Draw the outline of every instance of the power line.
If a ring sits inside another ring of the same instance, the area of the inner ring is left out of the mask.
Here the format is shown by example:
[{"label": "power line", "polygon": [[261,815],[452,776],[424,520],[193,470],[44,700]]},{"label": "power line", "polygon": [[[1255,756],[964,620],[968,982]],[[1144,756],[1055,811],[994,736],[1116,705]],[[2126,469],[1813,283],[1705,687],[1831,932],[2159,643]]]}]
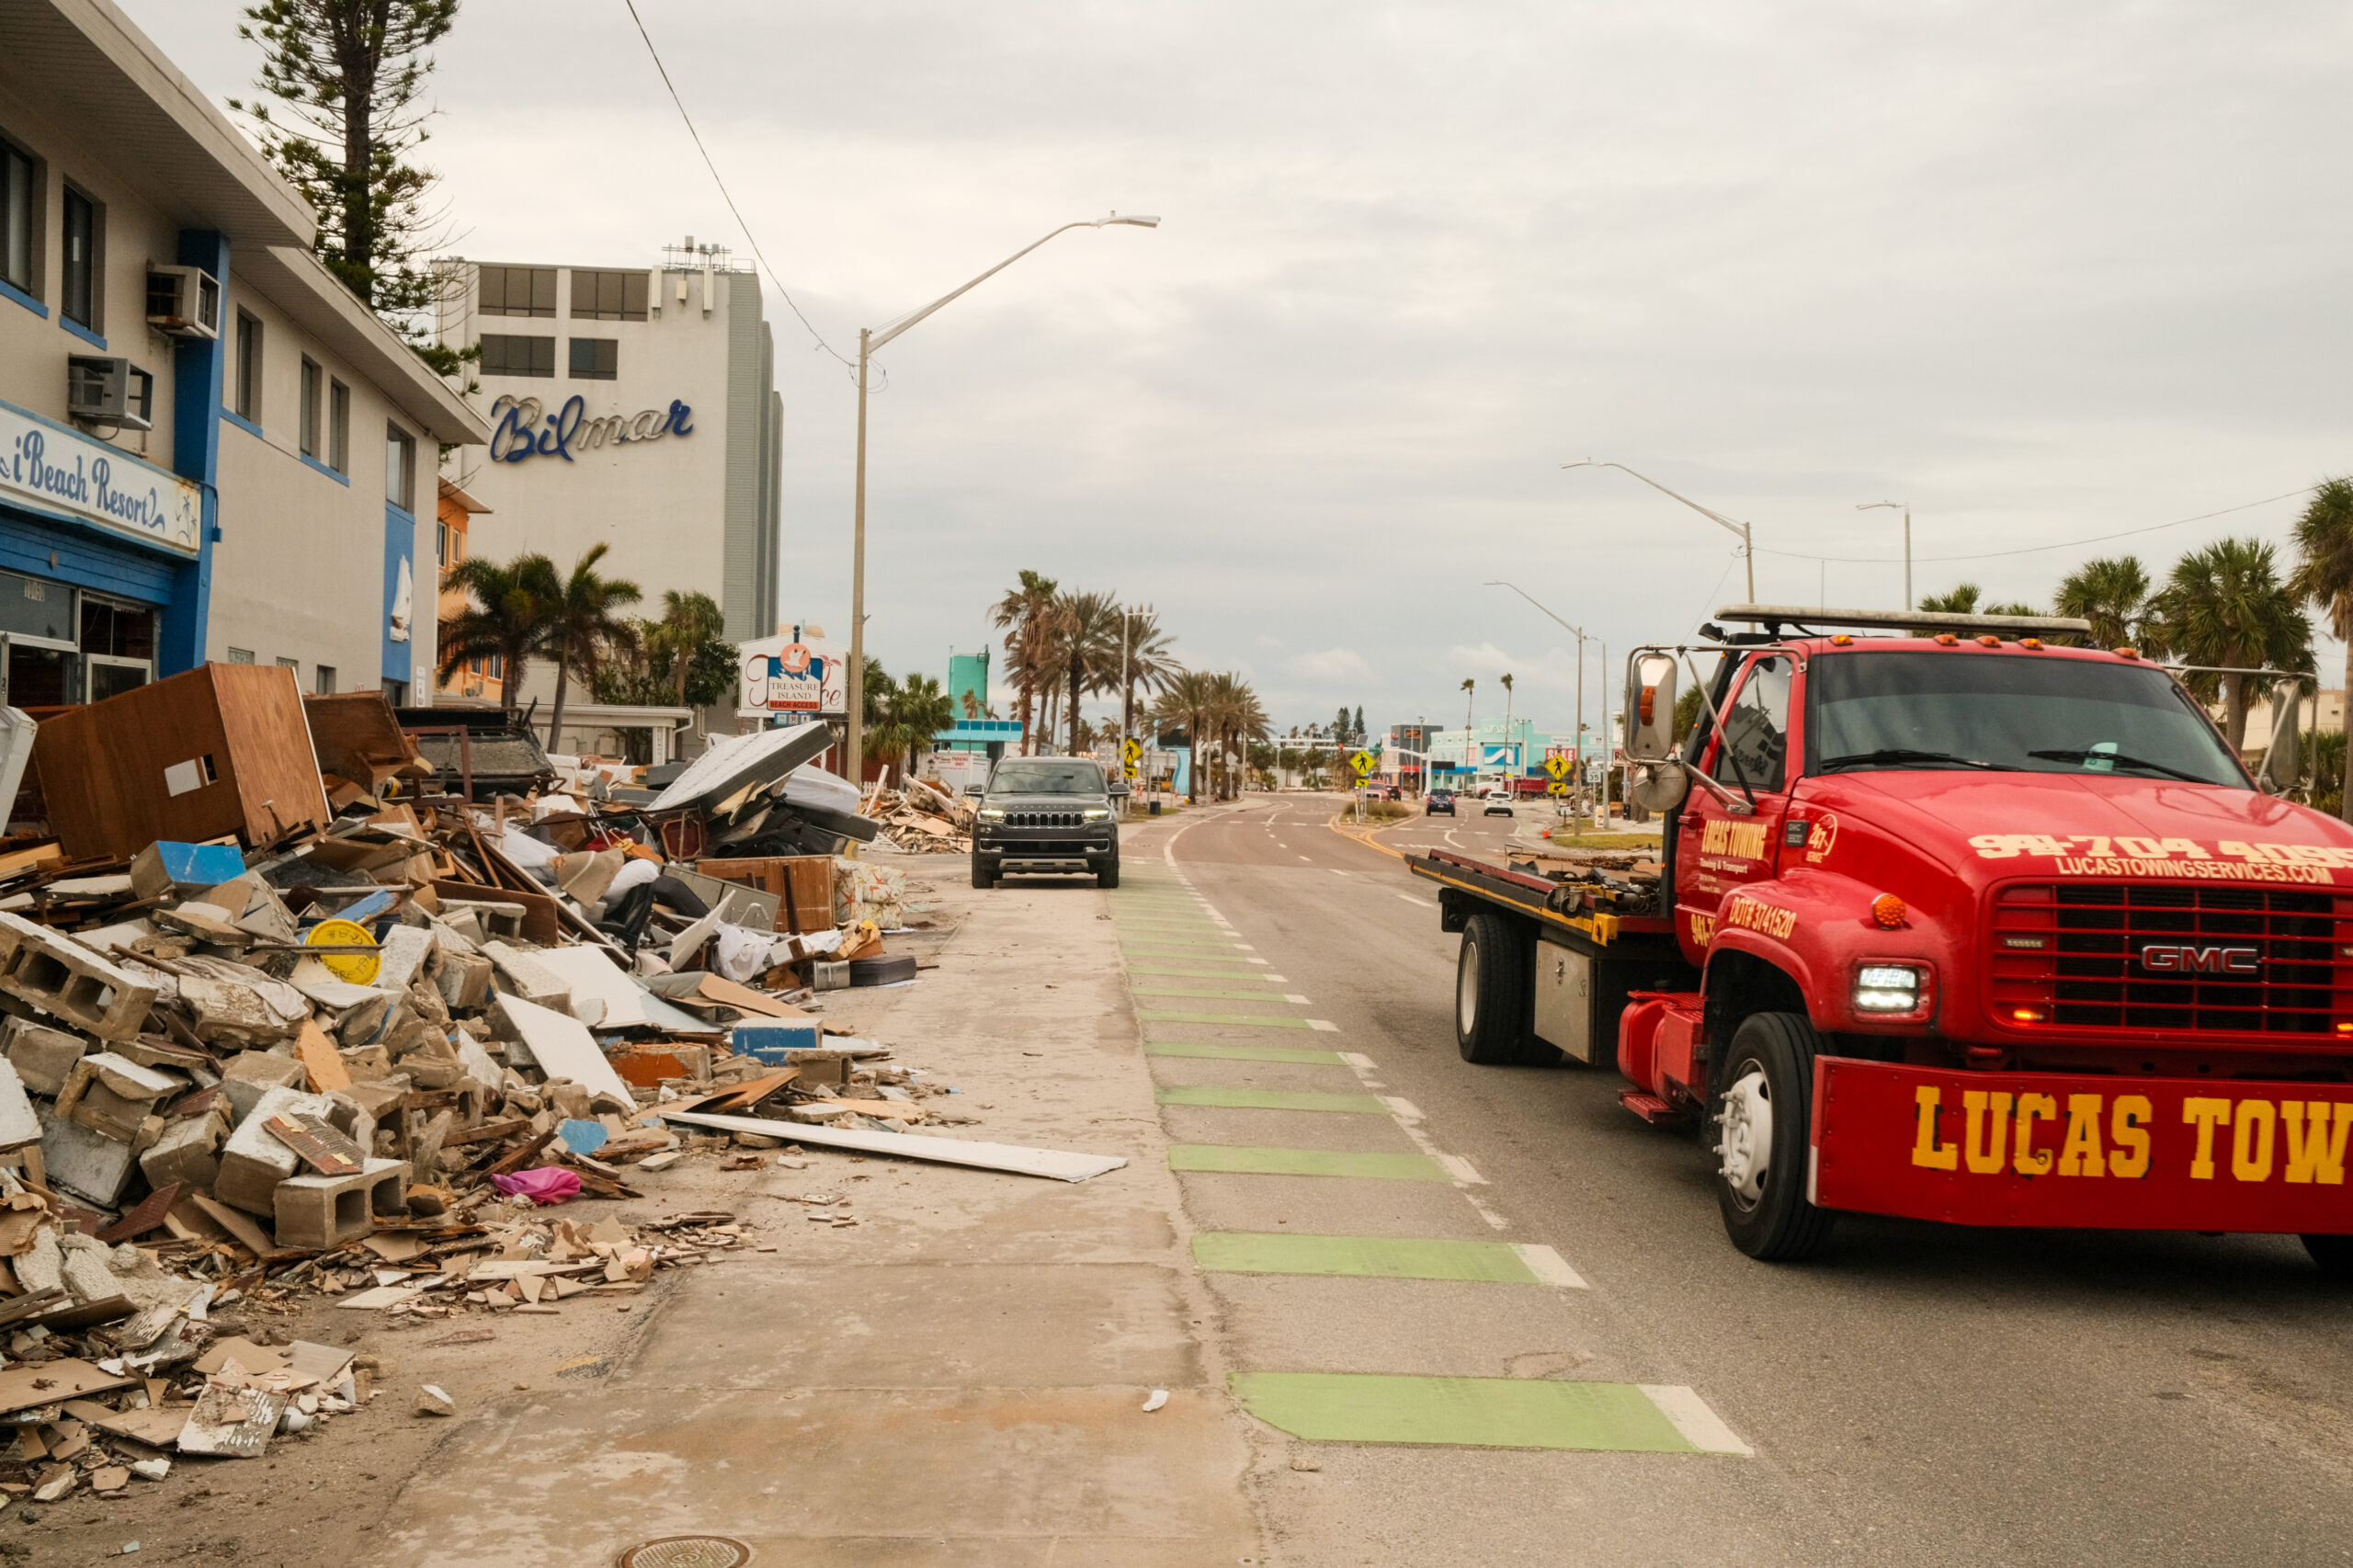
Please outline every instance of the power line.
[{"label": "power line", "polygon": [[[2003,551],[1954,555],[1913,558],[1915,563],[1949,562],[1995,559],[2072,548],[2179,527],[2258,507],[2308,494],[2319,487],[2316,483],[2261,500],[2155,525],[2043,545]],[[1902,556],[1874,557],[1824,556],[1757,547],[1759,552],[1796,559],[1835,563],[1896,564],[1904,561]]]},{"label": "power line", "polygon": [[847,368],[854,363],[832,347],[806,317],[760,249],[759,244],[742,214],[694,124],[651,39],[632,0],[623,1],[692,139],[762,269],[817,346]]}]

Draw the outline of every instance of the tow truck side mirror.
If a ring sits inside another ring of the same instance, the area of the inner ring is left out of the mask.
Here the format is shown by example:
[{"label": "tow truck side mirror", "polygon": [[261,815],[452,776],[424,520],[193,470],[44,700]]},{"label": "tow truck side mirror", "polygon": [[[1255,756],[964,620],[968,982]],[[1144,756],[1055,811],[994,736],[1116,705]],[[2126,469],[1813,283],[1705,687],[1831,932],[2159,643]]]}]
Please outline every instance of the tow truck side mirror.
[{"label": "tow truck side mirror", "polygon": [[1670,759],[1676,753],[1676,738],[1673,733],[1677,699],[1676,662],[1670,653],[1643,652],[1630,657],[1625,712],[1627,727],[1625,755],[1635,762],[1656,762]]},{"label": "tow truck side mirror", "polygon": [[2258,782],[2268,794],[2284,794],[2303,787],[2307,779],[2301,733],[2302,687],[2298,683],[2285,683],[2273,693],[2274,719],[2270,744],[2257,773]]}]

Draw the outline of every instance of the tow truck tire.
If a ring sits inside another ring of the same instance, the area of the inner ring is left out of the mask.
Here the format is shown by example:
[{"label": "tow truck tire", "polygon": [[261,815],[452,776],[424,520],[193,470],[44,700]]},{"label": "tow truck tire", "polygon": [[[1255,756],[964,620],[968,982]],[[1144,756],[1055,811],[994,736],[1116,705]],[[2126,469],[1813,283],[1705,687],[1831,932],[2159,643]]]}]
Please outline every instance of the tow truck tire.
[{"label": "tow truck tire", "polygon": [[1810,1151],[1810,1098],[1819,1037],[1801,1014],[1768,1012],[1750,1015],[1735,1029],[1706,1124],[1722,1213],[1728,1235],[1743,1253],[1763,1261],[1798,1261],[1812,1256],[1829,1238],[1836,1214],[1806,1201],[1806,1174]]},{"label": "tow truck tire", "polygon": [[2308,1253],[2322,1273],[2336,1279],[2353,1279],[2353,1235],[2335,1234],[2304,1234],[2301,1238]]},{"label": "tow truck tire", "polygon": [[1529,936],[1517,922],[1489,910],[1472,914],[1464,929],[1458,962],[1456,1022],[1458,1051],[1464,1061],[1480,1065],[1541,1065],[1557,1059],[1558,1052],[1531,1037],[1528,1014],[1532,960],[1529,950]]}]

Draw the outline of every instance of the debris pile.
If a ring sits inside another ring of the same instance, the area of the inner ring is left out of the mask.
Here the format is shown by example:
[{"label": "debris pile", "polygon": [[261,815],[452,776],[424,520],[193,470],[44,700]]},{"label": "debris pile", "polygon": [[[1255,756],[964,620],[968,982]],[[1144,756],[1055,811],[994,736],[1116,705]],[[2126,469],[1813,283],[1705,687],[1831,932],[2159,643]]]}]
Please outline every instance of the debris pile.
[{"label": "debris pile", "polygon": [[896,790],[879,790],[866,801],[864,812],[881,824],[882,836],[899,850],[910,853],[970,854],[975,812],[971,803],[921,779],[908,781]]}]

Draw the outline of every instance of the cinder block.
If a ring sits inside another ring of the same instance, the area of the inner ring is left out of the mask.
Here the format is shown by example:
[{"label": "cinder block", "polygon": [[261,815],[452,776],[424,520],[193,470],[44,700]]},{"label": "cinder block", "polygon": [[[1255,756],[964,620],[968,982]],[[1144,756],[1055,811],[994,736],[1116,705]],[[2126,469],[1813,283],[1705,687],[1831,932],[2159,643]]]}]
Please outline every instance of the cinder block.
[{"label": "cinder block", "polygon": [[435,944],[432,933],[426,927],[396,924],[386,930],[380,945],[380,971],[371,984],[385,991],[406,992]]},{"label": "cinder block", "polygon": [[42,1131],[24,1085],[16,1071],[5,1059],[0,1059],[0,1152],[11,1151],[39,1142],[42,1136]]},{"label": "cinder block", "polygon": [[159,1190],[176,1181],[190,1188],[210,1190],[217,1180],[220,1160],[220,1145],[227,1131],[226,1121],[217,1108],[201,1116],[188,1117],[167,1122],[159,1140],[138,1159],[151,1188]]},{"label": "cinder block", "polygon": [[274,1214],[274,1194],[278,1186],[295,1174],[300,1163],[293,1151],[267,1131],[263,1124],[269,1117],[281,1113],[329,1117],[334,1108],[328,1096],[305,1094],[283,1086],[265,1090],[251,1113],[242,1119],[223,1147],[213,1193],[218,1200],[265,1217]]},{"label": "cinder block", "polygon": [[74,1062],[92,1049],[93,1042],[85,1037],[12,1016],[0,1028],[0,1048],[29,1092],[54,1097],[62,1089]]},{"label": "cinder block", "polygon": [[259,1051],[246,1051],[231,1059],[223,1070],[221,1087],[231,1108],[233,1124],[243,1124],[266,1092],[271,1088],[301,1086],[306,1081],[306,1073],[298,1057]]},{"label": "cinder block", "polygon": [[9,913],[0,912],[0,989],[102,1040],[123,1040],[137,1034],[156,997],[156,990],[74,940]]},{"label": "cinder block", "polygon": [[405,1216],[407,1162],[369,1158],[361,1171],[343,1177],[312,1174],[293,1176],[279,1183],[275,1191],[276,1238],[279,1245],[324,1251],[362,1238],[374,1231],[378,1217]]},{"label": "cinder block", "polygon": [[56,1101],[56,1114],[108,1137],[130,1143],[138,1140],[142,1123],[162,1101],[188,1086],[181,1075],[143,1065],[109,1051],[80,1058],[74,1063]]},{"label": "cinder block", "polygon": [[51,1105],[36,1104],[36,1111],[42,1127],[41,1152],[50,1185],[101,1210],[112,1210],[118,1205],[135,1167],[136,1153],[131,1143],[116,1141],[55,1115]]}]

